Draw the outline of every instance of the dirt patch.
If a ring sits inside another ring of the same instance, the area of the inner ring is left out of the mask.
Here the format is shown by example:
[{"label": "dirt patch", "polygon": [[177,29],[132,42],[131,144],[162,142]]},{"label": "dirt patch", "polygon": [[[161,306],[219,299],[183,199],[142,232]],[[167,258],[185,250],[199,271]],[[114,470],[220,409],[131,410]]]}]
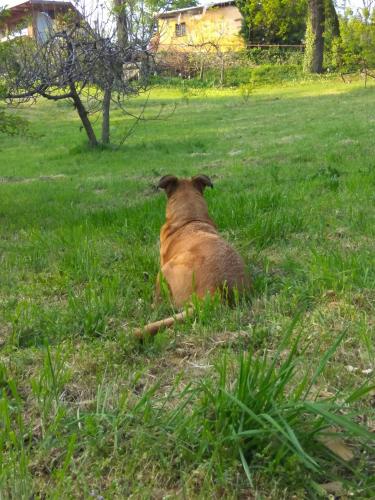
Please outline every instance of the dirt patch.
[{"label": "dirt patch", "polygon": [[305,137],[302,135],[288,135],[290,136],[285,136],[281,138],[276,141],[279,144],[291,144],[297,141],[299,141],[303,139]]},{"label": "dirt patch", "polygon": [[55,174],[57,175],[41,176],[40,177],[35,179],[35,180],[48,181],[55,180],[59,180],[63,179],[67,177],[65,174]]},{"label": "dirt patch", "polygon": [[55,175],[43,176],[27,178],[26,177],[8,176],[0,177],[0,184],[7,184],[20,183],[25,184],[34,182],[39,181],[53,181],[62,179],[68,177],[64,174],[57,174]]},{"label": "dirt patch", "polygon": [[343,139],[339,141],[338,140],[338,144],[345,145],[355,145],[359,144],[359,142],[358,140],[354,140],[350,138],[345,138],[347,139]]}]

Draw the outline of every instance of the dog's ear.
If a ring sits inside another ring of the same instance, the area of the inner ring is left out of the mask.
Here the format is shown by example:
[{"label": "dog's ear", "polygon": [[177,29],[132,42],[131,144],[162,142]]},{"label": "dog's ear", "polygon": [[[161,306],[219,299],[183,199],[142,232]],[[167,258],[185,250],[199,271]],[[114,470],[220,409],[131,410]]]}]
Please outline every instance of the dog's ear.
[{"label": "dog's ear", "polygon": [[208,176],[204,175],[198,175],[193,177],[192,177],[191,181],[194,186],[197,189],[202,193],[206,187],[210,187],[213,188],[213,184],[211,180]]},{"label": "dog's ear", "polygon": [[178,180],[176,176],[168,175],[164,175],[160,180],[157,187],[166,191],[167,196],[170,196],[172,192],[176,189],[178,182]]}]

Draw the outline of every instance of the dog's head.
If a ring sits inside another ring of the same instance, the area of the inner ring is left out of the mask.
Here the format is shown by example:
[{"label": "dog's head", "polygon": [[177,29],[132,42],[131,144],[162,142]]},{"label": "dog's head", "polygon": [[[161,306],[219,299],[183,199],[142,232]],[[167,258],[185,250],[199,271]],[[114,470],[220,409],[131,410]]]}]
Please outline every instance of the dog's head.
[{"label": "dog's head", "polygon": [[168,198],[174,193],[179,190],[192,190],[192,192],[198,192],[202,194],[207,186],[213,188],[213,184],[211,180],[208,176],[204,175],[199,175],[195,176],[190,179],[179,179],[175,176],[170,175],[166,175],[161,178],[158,184],[158,188],[164,189],[168,197]]}]

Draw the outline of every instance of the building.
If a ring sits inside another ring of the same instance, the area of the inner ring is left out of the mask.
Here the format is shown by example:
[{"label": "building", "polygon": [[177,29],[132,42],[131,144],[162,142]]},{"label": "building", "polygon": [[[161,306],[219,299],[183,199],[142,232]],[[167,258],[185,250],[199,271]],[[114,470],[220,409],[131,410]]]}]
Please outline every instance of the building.
[{"label": "building", "polygon": [[75,15],[80,15],[74,6],[70,1],[46,0],[22,0],[20,1],[12,2],[8,8],[9,15],[5,19],[0,32],[0,40],[3,41],[9,36],[28,36],[33,37],[42,42],[46,40],[55,20],[58,15],[71,12]]},{"label": "building", "polygon": [[196,51],[200,50],[224,52],[242,50],[245,46],[243,39],[240,34],[243,18],[234,1],[224,1],[170,11],[157,15],[157,32],[153,42],[154,47],[158,52],[173,51]]}]

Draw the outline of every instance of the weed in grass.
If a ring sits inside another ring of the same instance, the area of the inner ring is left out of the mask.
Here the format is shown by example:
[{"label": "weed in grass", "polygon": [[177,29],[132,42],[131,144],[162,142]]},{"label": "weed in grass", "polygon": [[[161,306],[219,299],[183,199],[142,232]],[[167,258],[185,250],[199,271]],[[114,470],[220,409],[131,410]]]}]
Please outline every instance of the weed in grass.
[{"label": "weed in grass", "polygon": [[36,400],[38,411],[40,415],[40,421],[42,437],[45,437],[49,426],[59,426],[55,423],[61,419],[65,412],[62,405],[61,398],[65,384],[70,380],[70,376],[69,372],[66,368],[66,361],[60,352],[56,351],[52,360],[51,351],[48,344],[45,344],[45,350],[42,363],[43,364],[38,377],[33,378],[30,382],[32,392]]},{"label": "weed in grass", "polygon": [[1,381],[0,396],[0,498],[26,498],[30,495],[31,475],[29,469],[29,452],[25,441],[27,440],[29,431],[25,425],[23,415],[22,400],[17,388],[15,381],[8,374],[4,366],[0,364]]},{"label": "weed in grass", "polygon": [[326,167],[321,167],[312,177],[312,179],[322,178],[325,179],[324,185],[328,188],[333,191],[337,191],[339,187],[340,182],[341,172],[335,167],[328,166]]},{"label": "weed in grass", "polygon": [[254,88],[254,84],[250,83],[246,84],[244,84],[240,85],[239,89],[241,97],[244,103],[244,104],[248,104],[251,96],[253,94]]}]

